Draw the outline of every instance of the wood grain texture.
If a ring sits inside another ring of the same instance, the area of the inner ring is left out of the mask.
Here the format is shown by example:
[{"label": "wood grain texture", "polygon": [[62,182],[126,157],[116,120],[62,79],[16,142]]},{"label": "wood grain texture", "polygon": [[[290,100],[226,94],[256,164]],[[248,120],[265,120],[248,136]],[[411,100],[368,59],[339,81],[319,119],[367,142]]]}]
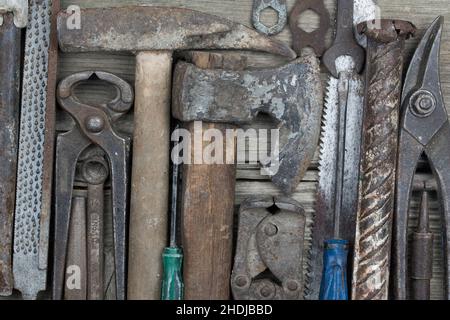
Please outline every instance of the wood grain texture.
[{"label": "wood grain texture", "polygon": [[[450,8],[447,0],[430,0],[426,1],[414,0],[378,0],[383,17],[398,18],[412,21],[418,29],[416,37],[406,42],[406,49],[405,60],[407,64],[425,30],[437,15],[444,15],[448,22],[444,25],[441,56],[441,77],[443,93],[446,101],[450,101]],[[195,9],[211,13],[251,26],[251,14],[252,0],[94,0],[61,0],[63,9],[72,4],[79,5],[83,7],[96,7],[130,5],[140,4],[178,6]],[[134,83],[135,73],[135,58],[129,54],[69,54],[61,53],[59,61],[59,79],[75,72],[90,69],[97,69],[112,72],[125,79],[130,83]],[[281,194],[267,177],[260,175],[259,167],[246,164],[238,164],[236,179],[235,207],[247,197],[255,194],[272,196]],[[442,231],[440,227],[440,216],[436,193],[431,196],[431,228],[435,235],[433,275],[431,296],[434,299],[443,297],[443,273],[441,243]],[[314,207],[317,176],[317,155],[310,166],[309,170],[295,192],[291,197],[303,204],[310,222]],[[111,90],[99,84],[80,89],[80,97],[92,101],[103,101],[111,96]],[[247,54],[250,66],[259,66],[278,65],[285,60],[265,54]],[[131,135],[133,131],[131,114],[120,121],[120,130]],[[72,125],[70,120],[60,111],[58,116],[58,130],[67,130]],[[411,231],[415,226],[418,207],[418,195],[414,194],[414,200],[411,206]],[[266,117],[259,117],[253,126],[258,129],[272,126]],[[291,39],[289,30],[285,28],[276,38],[290,43]],[[330,12],[332,19],[335,15],[334,0],[325,0],[326,5]],[[308,26],[313,22],[310,17],[301,22],[301,26]],[[327,36],[327,44],[331,44],[332,32],[330,29]],[[290,11],[296,0],[286,0]],[[423,172],[420,177],[424,179],[429,177],[427,172]],[[105,247],[106,252],[110,252],[110,247]],[[324,70],[323,79],[325,79],[325,68]],[[111,230],[104,230],[110,234]]]},{"label": "wood grain texture", "polygon": [[[184,268],[185,300],[227,300],[230,296],[230,280],[232,260],[233,234],[233,221],[236,175],[236,165],[218,164],[195,164],[195,142],[192,151],[194,164],[183,166],[183,182],[181,203],[184,256]],[[233,59],[228,63],[219,55],[200,52],[196,52],[190,58],[197,67],[206,69],[225,68],[224,64],[233,69],[241,69],[246,66],[239,58]],[[218,130],[224,136],[227,129],[232,129],[234,127],[224,124],[203,123],[203,127],[197,128],[194,123],[188,123],[187,128],[193,137],[204,134],[204,130]],[[230,152],[234,156],[235,148],[233,143],[233,148],[226,146],[222,151],[225,160]],[[205,143],[201,148],[204,162]]]}]

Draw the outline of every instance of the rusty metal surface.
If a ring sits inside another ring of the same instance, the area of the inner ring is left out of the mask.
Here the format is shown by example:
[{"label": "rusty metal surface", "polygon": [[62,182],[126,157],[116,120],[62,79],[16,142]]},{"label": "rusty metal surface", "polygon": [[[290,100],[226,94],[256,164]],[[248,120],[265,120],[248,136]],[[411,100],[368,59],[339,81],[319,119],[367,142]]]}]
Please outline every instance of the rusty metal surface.
[{"label": "rusty metal surface", "polygon": [[[256,30],[265,34],[270,35],[274,35],[279,33],[283,30],[286,25],[287,21],[287,9],[286,0],[253,0],[252,19],[252,23]],[[277,14],[277,23],[272,26],[266,26],[261,20],[261,15],[263,11],[269,9],[269,8],[275,10]]]},{"label": "rusty metal surface", "polygon": [[53,163],[54,124],[55,110],[54,96],[57,61],[57,46],[54,19],[59,8],[59,1],[41,0],[30,0],[29,22],[26,32],[24,72],[23,76],[19,139],[15,218],[13,265],[14,287],[19,290],[25,299],[35,299],[40,291],[46,289],[48,250],[48,236],[50,220],[50,201],[52,186],[51,182]]},{"label": "rusty metal surface", "polygon": [[353,31],[353,27],[370,8],[366,7],[361,11],[358,6],[360,1],[347,1],[339,2],[335,42],[325,53],[323,60],[330,73],[326,93],[319,156],[319,179],[310,258],[310,271],[307,282],[307,297],[311,300],[318,299],[322,276],[324,244],[326,240],[334,238],[346,239],[349,243],[350,253],[348,267],[349,274],[351,274],[352,256],[354,241],[358,195],[359,171],[360,155],[362,120],[364,105],[364,79],[359,73],[364,62],[364,50],[357,44]]},{"label": "rusty metal surface", "polygon": [[383,29],[368,28],[367,23],[358,24],[358,30],[365,33],[368,38],[367,58],[365,108],[363,118],[363,133],[359,191],[352,284],[352,300],[384,300],[388,298],[388,294],[392,224],[394,209],[397,154],[399,110],[403,64],[403,56],[404,40],[409,37],[414,30],[414,26],[406,21],[381,20],[374,22]]},{"label": "rusty metal surface", "polygon": [[22,28],[26,27],[28,20],[28,0],[0,0],[0,26],[2,26],[4,22],[4,18],[3,14],[8,12],[13,14],[13,21],[14,25],[18,28]]},{"label": "rusty metal surface", "polygon": [[295,53],[284,43],[267,37],[251,29],[223,18],[188,9],[150,6],[131,6],[126,7],[91,9],[81,9],[82,20],[81,29],[77,30],[67,30],[67,19],[69,15],[65,12],[61,12],[58,17],[58,31],[60,47],[63,51],[74,52],[105,51],[135,51],[211,49],[244,49],[260,51],[276,54],[290,58],[296,58]]},{"label": "rusty metal surface", "polygon": [[[79,159],[83,159],[82,153],[94,145],[102,149],[106,155],[107,164],[95,155],[94,159],[88,158],[85,162],[83,168],[85,178],[92,187],[88,192],[90,200],[88,204],[89,225],[88,230],[93,231],[88,237],[92,242],[89,248],[89,265],[99,263],[101,247],[97,240],[101,234],[100,230],[96,228],[93,214],[100,215],[94,211],[102,209],[98,193],[102,190],[91,190],[94,185],[104,183],[106,171],[109,167],[108,173],[111,177],[114,240],[114,249],[117,299],[121,300],[125,299],[126,282],[125,283],[128,191],[129,176],[128,171],[130,141],[116,132],[114,128],[114,123],[129,110],[133,101],[133,91],[131,86],[123,80],[112,74],[98,71],[87,71],[74,74],[61,81],[58,88],[58,100],[62,108],[72,116],[78,125],[70,131],[59,135],[57,141],[57,159],[55,171],[55,235],[53,293],[53,299],[61,299],[66,261],[66,251],[70,218],[70,214],[76,165]],[[91,106],[83,103],[74,95],[73,91],[81,82],[86,81],[95,76],[115,86],[117,95],[113,100],[107,103],[95,106]],[[98,269],[102,266],[95,265],[93,283],[89,285],[92,295],[98,299],[99,282],[101,277]]]},{"label": "rusty metal surface", "polygon": [[429,192],[427,189],[426,183],[424,183],[422,194],[419,217],[419,222],[417,228],[413,234],[411,260],[412,264],[411,271],[411,287],[412,299],[417,300],[430,300],[430,282],[432,277],[433,257],[433,234],[430,230],[429,225],[429,218],[428,203]]},{"label": "rusty metal surface", "polygon": [[232,290],[234,298],[240,300],[303,300],[303,272],[302,263],[304,252],[304,241],[306,217],[303,208],[293,200],[285,198],[250,198],[243,202],[240,207],[237,246],[231,282]]},{"label": "rusty metal surface", "polygon": [[[409,218],[408,214],[410,203],[414,177],[418,161],[422,154],[426,155],[435,178],[442,215],[444,240],[444,262],[446,274],[445,284],[444,282],[446,298],[450,299],[449,287],[450,269],[448,250],[450,246],[450,229],[449,225],[450,205],[450,177],[448,167],[450,155],[450,147],[448,141],[450,134],[450,125],[441,90],[439,70],[439,58],[443,25],[443,17],[438,17],[427,30],[416,51],[411,62],[404,84],[402,100],[402,114],[400,134],[395,226],[394,232],[395,242],[393,258],[394,266],[394,281],[393,286],[394,298],[402,300],[412,297],[418,298],[417,280],[422,279],[420,286],[420,298],[428,298],[431,257],[431,248],[432,240],[426,226],[426,221],[422,221],[423,230],[418,230],[414,237],[415,248],[408,248],[407,233]],[[411,249],[414,257],[411,275],[408,266],[408,253]],[[422,219],[427,219],[426,209],[422,208]],[[418,248],[418,238],[423,238]]]},{"label": "rusty metal surface", "polygon": [[21,59],[22,54],[21,49],[21,30],[15,26],[13,21],[14,17],[10,12],[3,15],[3,24],[0,28],[0,68],[0,123],[3,124],[0,130],[0,162],[2,165],[0,172],[0,296],[8,296],[12,294],[13,281],[12,274],[12,246],[13,220],[15,200],[15,191],[17,167],[18,135],[20,104],[20,81]]},{"label": "rusty metal surface", "polygon": [[86,200],[84,197],[74,196],[72,200],[73,204],[71,210],[70,225],[67,249],[67,266],[65,271],[64,300],[86,300],[87,296],[87,280],[86,282],[88,271],[86,257]]},{"label": "rusty metal surface", "polygon": [[339,73],[336,68],[336,60],[340,57],[345,55],[351,57],[354,66],[353,67],[356,73],[360,73],[363,67],[365,56],[364,58],[365,53],[361,46],[356,41],[353,30],[354,20],[353,0],[339,0],[337,4],[337,18],[336,25],[337,25],[335,38],[332,46],[328,49],[326,51],[322,59],[322,62],[334,78],[339,78]]},{"label": "rusty metal surface", "polygon": [[86,150],[85,154],[80,156],[81,166],[81,174],[88,185],[87,198],[87,222],[86,226],[87,232],[87,300],[102,300],[104,297],[104,292],[103,265],[104,267],[103,255],[104,249],[103,238],[104,220],[103,222],[104,208],[104,185],[109,175],[109,167],[105,153],[99,148],[95,148],[90,150]]},{"label": "rusty metal surface", "polygon": [[[297,1],[290,13],[289,20],[289,24],[292,35],[292,46],[295,52],[299,55],[301,55],[304,48],[309,47],[314,49],[316,55],[320,57],[326,49],[325,38],[327,32],[330,27],[330,15],[324,4],[323,0],[297,0]],[[319,27],[315,30],[311,32],[307,32],[299,27],[298,21],[302,13],[303,13],[309,10],[314,11],[320,18]]]},{"label": "rusty metal surface", "polygon": [[198,120],[234,124],[251,123],[260,112],[264,112],[277,121],[281,132],[286,135],[287,139],[279,138],[285,143],[280,145],[280,163],[277,171],[272,172],[270,166],[266,169],[272,174],[272,181],[285,193],[292,193],[302,178],[314,154],[319,137],[323,100],[318,61],[313,55],[305,56],[279,68],[250,71],[212,70],[204,70],[187,63],[180,63],[176,66],[174,75],[172,115],[180,121],[186,122]]}]

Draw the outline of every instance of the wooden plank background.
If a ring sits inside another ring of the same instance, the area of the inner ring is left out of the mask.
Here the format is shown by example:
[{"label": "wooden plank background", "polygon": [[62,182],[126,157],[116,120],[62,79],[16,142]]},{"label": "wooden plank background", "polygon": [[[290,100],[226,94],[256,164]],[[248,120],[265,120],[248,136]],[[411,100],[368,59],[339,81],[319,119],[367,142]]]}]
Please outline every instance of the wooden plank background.
[{"label": "wooden plank background", "polygon": [[[417,36],[407,42],[407,49],[406,56],[408,62],[425,29],[437,15],[445,15],[449,22],[445,26],[441,57],[441,71],[442,89],[447,101],[450,101],[450,9],[448,5],[448,0],[430,0],[426,1],[414,0],[382,0],[378,1],[383,17],[406,19],[412,21],[418,28]],[[252,0],[94,0],[61,0],[62,8],[73,4],[82,7],[100,7],[144,4],[185,7],[211,13],[251,26],[250,19],[252,4]],[[79,71],[92,69],[108,71],[116,74],[132,84],[134,83],[134,56],[127,54],[66,54],[62,53],[59,62],[59,79]],[[260,175],[257,166],[245,165],[239,165],[237,177],[236,200],[236,207],[247,197],[254,195],[264,195],[271,196],[281,194],[266,177]],[[434,193],[431,211],[432,229],[436,236],[434,255],[435,259],[432,289],[432,295],[434,299],[443,298],[443,283],[442,252],[440,248],[442,235],[440,227],[439,207]],[[305,177],[292,196],[305,207],[310,222],[314,211],[315,196],[317,176],[317,156]],[[97,102],[111,97],[111,91],[99,83],[95,83],[81,87],[78,94],[87,101]],[[254,67],[280,65],[285,60],[264,54],[254,54],[248,54],[250,65]],[[72,121],[60,111],[58,115],[58,130],[64,131],[72,126]],[[125,133],[132,134],[132,113],[122,120],[120,127]],[[286,27],[283,32],[275,37],[290,44],[291,40],[290,31]],[[307,15],[299,23],[305,28],[314,25],[315,21],[311,15]],[[270,126],[270,122],[262,116],[252,127],[263,128]],[[325,0],[326,5],[333,19],[335,14],[335,0]],[[416,196],[412,204],[413,225],[415,224],[418,204]],[[331,44],[332,30],[328,30],[327,43]],[[430,179],[426,171],[419,176],[420,179]],[[296,0],[287,0],[289,11],[294,4]],[[106,249],[108,255],[110,261],[111,250]],[[273,20],[273,16],[269,16],[268,20]],[[326,79],[325,70],[322,78]]]}]

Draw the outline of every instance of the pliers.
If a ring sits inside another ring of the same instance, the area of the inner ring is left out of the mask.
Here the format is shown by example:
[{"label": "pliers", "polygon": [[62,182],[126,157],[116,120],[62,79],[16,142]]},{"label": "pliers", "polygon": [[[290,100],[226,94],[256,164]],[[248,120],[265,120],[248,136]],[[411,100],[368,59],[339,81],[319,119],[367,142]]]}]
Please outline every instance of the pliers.
[{"label": "pliers", "polygon": [[[74,182],[77,164],[85,150],[94,145],[103,150],[106,155],[111,185],[114,237],[114,253],[117,300],[125,299],[126,241],[126,230],[128,199],[127,191],[129,178],[128,170],[130,143],[130,139],[118,133],[114,127],[114,122],[126,113],[131,107],[133,100],[133,89],[126,81],[110,73],[97,71],[86,71],[71,75],[62,80],[58,87],[57,96],[60,106],[75,120],[76,124],[71,130],[58,136],[57,141],[57,157],[55,171],[55,232],[53,294],[53,299],[61,299],[63,295],[65,268]],[[116,98],[108,103],[92,106],[82,102],[74,95],[74,90],[80,83],[96,77],[116,87]]]},{"label": "pliers", "polygon": [[399,144],[399,153],[397,173],[396,200],[396,211],[394,229],[393,261],[394,267],[393,288],[394,298],[402,300],[409,297],[408,252],[408,211],[412,192],[413,180],[420,157],[425,154],[435,177],[443,216],[445,235],[444,233],[446,279],[445,286],[447,298],[450,298],[449,282],[450,270],[450,265],[447,252],[450,248],[450,125],[441,90],[439,71],[439,58],[443,21],[443,17],[438,17],[427,30],[416,51],[411,62],[405,81],[402,97],[402,111]]}]

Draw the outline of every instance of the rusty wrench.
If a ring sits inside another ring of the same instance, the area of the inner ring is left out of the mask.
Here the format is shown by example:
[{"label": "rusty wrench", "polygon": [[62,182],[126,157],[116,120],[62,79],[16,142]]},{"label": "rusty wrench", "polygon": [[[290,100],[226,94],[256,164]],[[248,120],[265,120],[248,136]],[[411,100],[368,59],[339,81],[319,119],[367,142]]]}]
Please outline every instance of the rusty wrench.
[{"label": "rusty wrench", "polygon": [[[444,228],[445,232],[444,241],[447,251],[450,246],[450,178],[449,170],[450,156],[450,146],[448,142],[450,135],[450,124],[442,95],[439,74],[439,56],[443,21],[443,17],[438,17],[427,30],[416,51],[410,65],[405,81],[402,99],[402,114],[399,147],[398,171],[397,176],[395,229],[394,264],[394,298],[403,300],[408,298],[408,249],[407,245],[408,211],[413,185],[413,179],[420,156],[425,152],[437,182],[437,188],[443,214]],[[445,285],[447,299],[450,299],[449,281],[450,273],[449,253],[445,253],[445,265],[447,277]]]},{"label": "rusty wrench", "polygon": [[[130,143],[128,139],[120,135],[113,127],[113,122],[123,115],[130,109],[133,99],[133,91],[131,86],[125,81],[110,73],[95,71],[86,71],[69,76],[60,82],[57,95],[60,106],[73,117],[77,125],[69,132],[59,135],[57,141],[57,148],[58,158],[56,163],[55,200],[55,245],[53,295],[54,299],[61,299],[64,275],[73,186],[76,164],[82,152],[91,145],[95,145],[101,148],[107,156],[110,169],[112,196],[116,282],[117,299],[125,299],[126,243],[126,219],[128,202],[127,193],[128,179],[128,163]],[[94,76],[111,84],[116,87],[117,95],[111,102],[94,107],[83,103],[74,95],[73,90],[81,82],[88,80]]]}]

